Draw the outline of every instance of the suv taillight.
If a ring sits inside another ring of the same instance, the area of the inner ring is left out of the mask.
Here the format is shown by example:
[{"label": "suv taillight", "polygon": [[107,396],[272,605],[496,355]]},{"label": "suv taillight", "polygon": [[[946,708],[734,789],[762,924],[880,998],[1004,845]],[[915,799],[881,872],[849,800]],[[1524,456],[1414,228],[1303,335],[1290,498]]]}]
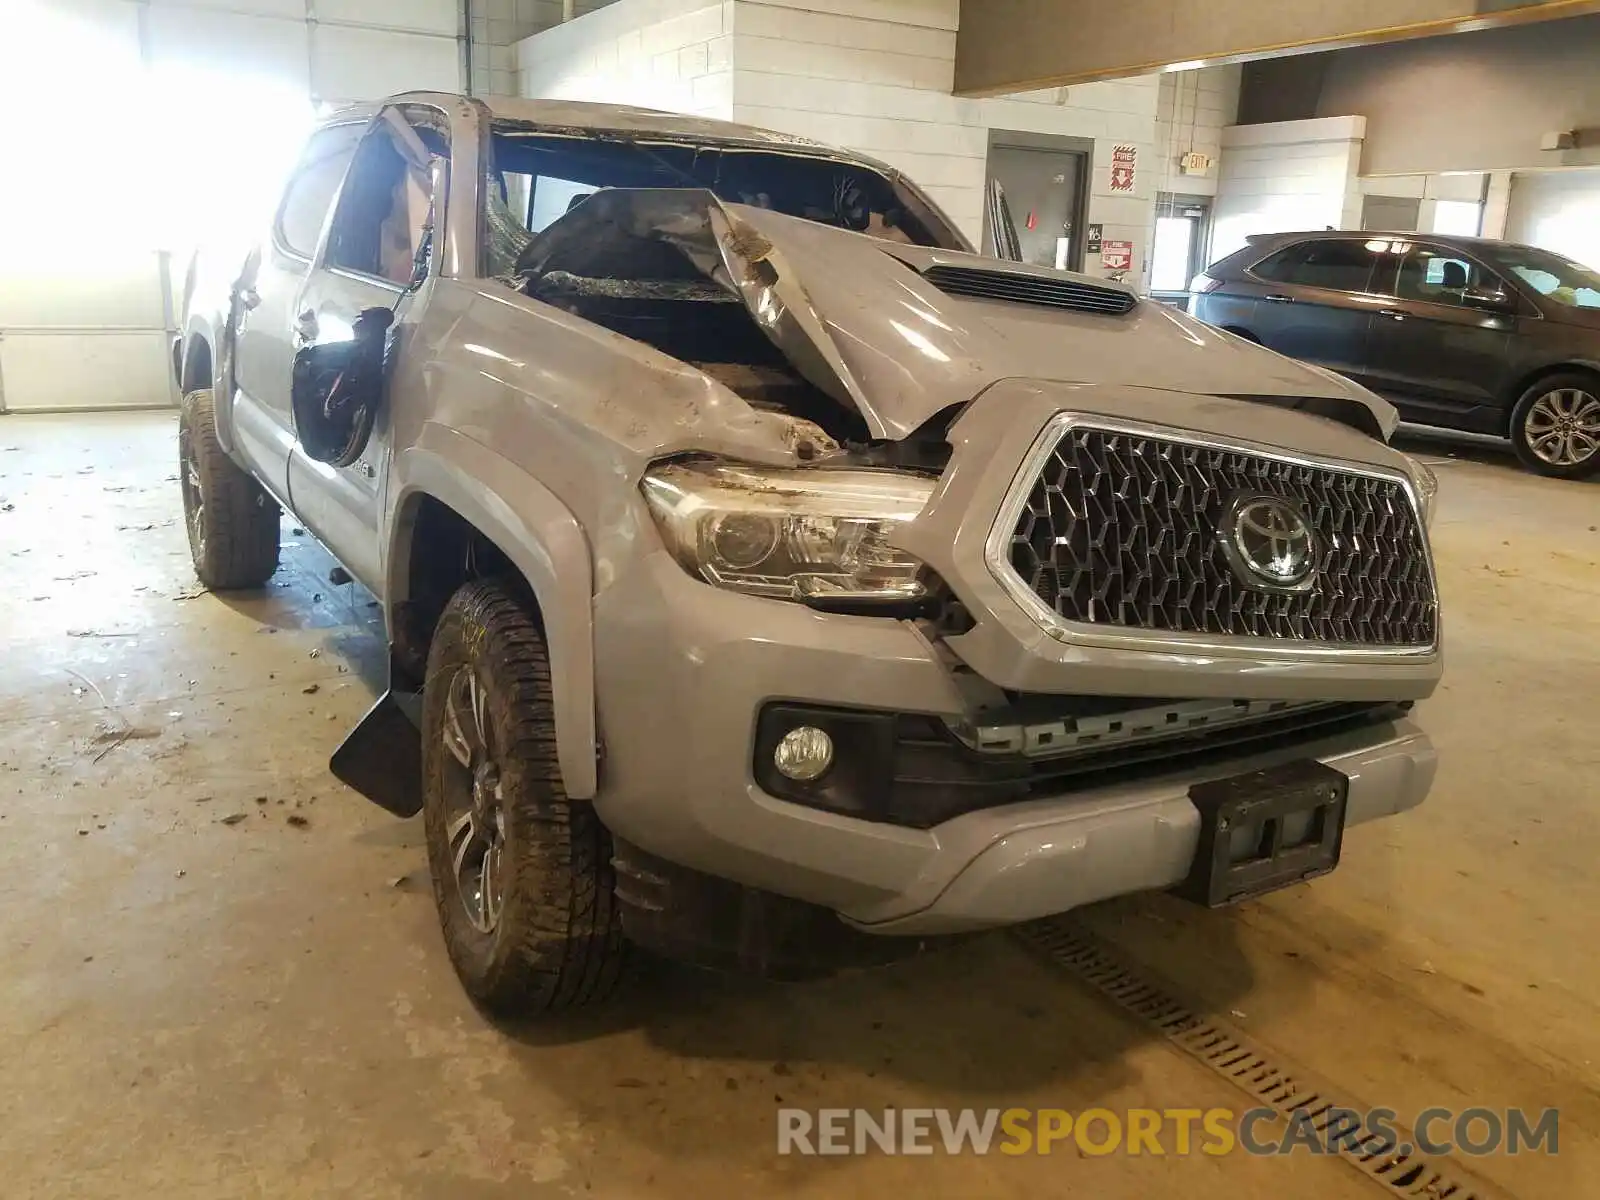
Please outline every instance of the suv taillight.
[{"label": "suv taillight", "polygon": [[1207,294],[1213,292],[1221,286],[1221,281],[1202,272],[1192,280],[1189,290],[1192,294]]}]

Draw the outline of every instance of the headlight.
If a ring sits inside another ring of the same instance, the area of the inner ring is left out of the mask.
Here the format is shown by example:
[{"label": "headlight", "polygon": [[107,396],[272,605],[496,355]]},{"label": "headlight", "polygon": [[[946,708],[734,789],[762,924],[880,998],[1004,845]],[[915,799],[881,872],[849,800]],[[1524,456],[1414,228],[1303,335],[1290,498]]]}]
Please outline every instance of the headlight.
[{"label": "headlight", "polygon": [[835,469],[769,470],[726,464],[681,464],[659,467],[645,476],[643,490],[667,545],[686,569],[718,587],[788,600],[888,601],[920,599],[925,593],[920,560],[888,545],[893,529],[918,517],[932,495],[934,481],[889,471]]},{"label": "headlight", "polygon": [[1435,472],[1419,460],[1412,458],[1411,464],[1426,527],[1431,528],[1436,511],[1439,486],[1438,478]]}]

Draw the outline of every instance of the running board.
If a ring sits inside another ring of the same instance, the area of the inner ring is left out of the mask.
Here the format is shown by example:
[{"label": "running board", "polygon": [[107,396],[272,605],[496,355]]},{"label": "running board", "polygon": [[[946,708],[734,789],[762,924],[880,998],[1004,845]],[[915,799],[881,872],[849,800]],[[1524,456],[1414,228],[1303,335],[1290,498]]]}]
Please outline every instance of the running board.
[{"label": "running board", "polygon": [[403,818],[415,816],[423,808],[421,776],[420,696],[414,693],[396,693],[391,690],[383,695],[334,752],[330,762],[331,772],[341,781],[387,811]]}]

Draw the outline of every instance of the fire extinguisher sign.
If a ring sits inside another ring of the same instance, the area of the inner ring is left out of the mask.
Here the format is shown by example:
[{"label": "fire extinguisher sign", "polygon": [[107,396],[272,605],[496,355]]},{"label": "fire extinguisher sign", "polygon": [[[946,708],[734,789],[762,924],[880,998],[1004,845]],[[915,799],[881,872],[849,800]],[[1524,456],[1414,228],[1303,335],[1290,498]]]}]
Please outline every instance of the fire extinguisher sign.
[{"label": "fire extinguisher sign", "polygon": [[1135,191],[1138,150],[1136,146],[1123,144],[1113,147],[1111,173],[1111,191],[1119,193],[1131,193]]}]

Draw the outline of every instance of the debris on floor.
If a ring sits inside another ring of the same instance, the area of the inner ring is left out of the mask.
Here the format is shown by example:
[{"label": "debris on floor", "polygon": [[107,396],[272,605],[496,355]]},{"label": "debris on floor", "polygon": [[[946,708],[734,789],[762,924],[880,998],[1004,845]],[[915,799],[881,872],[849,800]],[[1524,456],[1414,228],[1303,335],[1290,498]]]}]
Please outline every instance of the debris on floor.
[{"label": "debris on floor", "polygon": [[247,818],[245,813],[240,812],[228,815],[220,820],[221,825],[233,826],[244,822]]},{"label": "debris on floor", "polygon": [[309,820],[305,817],[291,812],[286,818],[286,823],[292,827],[304,829],[310,826]]}]

